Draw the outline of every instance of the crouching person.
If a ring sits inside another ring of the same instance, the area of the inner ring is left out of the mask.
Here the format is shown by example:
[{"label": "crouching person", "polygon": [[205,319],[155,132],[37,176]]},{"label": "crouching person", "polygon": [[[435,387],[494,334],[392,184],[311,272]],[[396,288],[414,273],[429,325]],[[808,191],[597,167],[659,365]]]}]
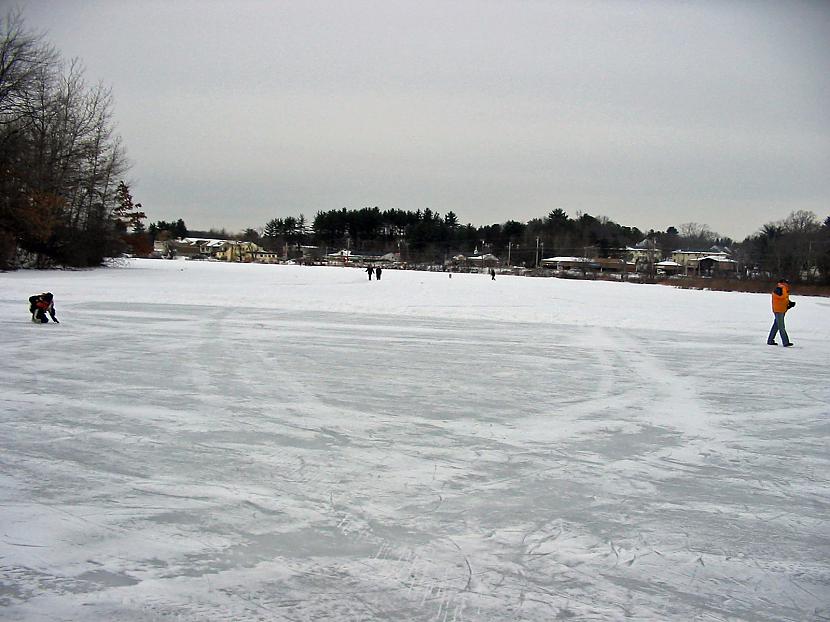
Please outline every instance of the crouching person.
[{"label": "crouching person", "polygon": [[32,314],[32,322],[39,323],[48,323],[47,312],[54,323],[59,323],[56,317],[56,313],[54,305],[53,294],[49,292],[47,292],[29,297],[30,307],[30,311]]}]

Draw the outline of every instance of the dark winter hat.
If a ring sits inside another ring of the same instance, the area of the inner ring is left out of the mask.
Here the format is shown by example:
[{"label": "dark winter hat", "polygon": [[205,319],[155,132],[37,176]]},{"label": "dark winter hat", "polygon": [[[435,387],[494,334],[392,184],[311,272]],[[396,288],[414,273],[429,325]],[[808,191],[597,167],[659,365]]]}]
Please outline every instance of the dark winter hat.
[{"label": "dark winter hat", "polygon": [[782,278],[777,282],[782,283],[789,284],[789,282],[786,278]]},{"label": "dark winter hat", "polygon": [[48,301],[52,301],[53,299],[53,295],[51,292],[47,292],[43,294],[42,293],[43,298],[47,300]]}]

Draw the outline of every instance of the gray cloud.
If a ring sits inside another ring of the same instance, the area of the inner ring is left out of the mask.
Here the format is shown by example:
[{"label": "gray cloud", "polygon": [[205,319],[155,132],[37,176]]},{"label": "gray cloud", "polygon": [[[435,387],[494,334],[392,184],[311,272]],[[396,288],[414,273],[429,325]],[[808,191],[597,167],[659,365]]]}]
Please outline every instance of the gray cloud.
[{"label": "gray cloud", "polygon": [[623,224],[660,229],[691,220],[738,239],[795,209],[811,209],[826,218],[830,201],[830,5],[824,3],[595,1],[321,2],[139,2],[30,0],[22,5],[29,25],[43,29],[65,56],[83,58],[90,78],[113,85],[119,128],[133,160],[134,194],[154,220],[183,217],[190,227],[258,227],[271,218],[334,208],[373,206],[457,212],[462,221],[480,224],[541,217],[555,207],[607,216]]}]

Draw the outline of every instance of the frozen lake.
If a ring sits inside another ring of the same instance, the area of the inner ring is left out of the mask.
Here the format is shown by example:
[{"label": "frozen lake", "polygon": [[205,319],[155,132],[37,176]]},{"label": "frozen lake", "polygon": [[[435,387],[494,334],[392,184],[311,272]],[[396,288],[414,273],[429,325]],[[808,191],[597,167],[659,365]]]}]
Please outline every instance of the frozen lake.
[{"label": "frozen lake", "polygon": [[[478,275],[385,271],[379,283],[358,269],[133,260],[116,269],[0,273],[0,619],[20,621],[279,620],[298,621],[657,620],[745,621],[830,620],[830,299],[800,297],[787,319],[794,349],[765,346],[771,318],[769,295],[677,290],[661,286]],[[52,290],[61,324],[33,325],[27,313],[27,296]]]}]

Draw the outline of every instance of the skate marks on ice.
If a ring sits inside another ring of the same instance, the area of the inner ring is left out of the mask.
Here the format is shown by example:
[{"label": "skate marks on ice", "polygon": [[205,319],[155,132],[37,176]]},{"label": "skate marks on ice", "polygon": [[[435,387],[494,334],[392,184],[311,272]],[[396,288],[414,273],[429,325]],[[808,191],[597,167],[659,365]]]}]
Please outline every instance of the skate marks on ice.
[{"label": "skate marks on ice", "polygon": [[[748,619],[820,619],[828,614],[827,604],[830,600],[830,574],[822,560],[830,545],[824,513],[828,507],[827,457],[818,448],[827,440],[828,424],[819,416],[827,408],[809,397],[783,401],[769,396],[764,385],[745,373],[753,345],[736,352],[705,344],[685,348],[675,335],[652,334],[646,344],[622,332],[597,330],[592,338],[619,353],[618,366],[644,387],[635,393],[640,403],[619,404],[616,417],[606,411],[607,435],[583,444],[595,457],[599,473],[597,505],[589,510],[592,525],[599,525],[625,570],[614,579],[617,584],[643,590],[670,590],[674,603],[688,603],[715,616],[743,615]],[[633,435],[643,452],[628,454],[632,432],[625,424],[633,423],[645,434]],[[637,567],[653,567],[656,585],[647,572],[638,576]],[[686,575],[695,578],[680,593]],[[740,391],[756,393],[734,398]],[[655,441],[649,449],[647,441],[650,435]],[[663,431],[654,436],[654,426]]]},{"label": "skate marks on ice", "polygon": [[[641,401],[640,408],[623,408],[616,420],[630,427],[627,435],[629,462],[645,470],[645,477],[617,476],[608,487],[608,481],[620,467],[628,468],[618,455],[614,457],[616,464],[614,469],[595,468],[607,463],[609,457],[607,449],[601,449],[592,461],[587,450],[577,451],[581,443],[557,451],[554,443],[546,450],[539,449],[529,438],[538,439],[536,428],[529,434],[528,424],[520,415],[507,421],[489,438],[487,446],[476,446],[472,455],[465,455],[463,448],[482,443],[482,438],[470,433],[470,425],[464,429],[464,441],[449,454],[442,456],[421,447],[419,455],[433,465],[431,481],[444,479],[443,486],[432,493],[426,483],[430,474],[425,471],[418,482],[422,488],[412,496],[424,502],[413,502],[384,515],[382,504],[370,504],[368,498],[344,510],[350,533],[358,532],[367,538],[374,513],[374,538],[383,537],[382,524],[389,521],[405,528],[407,534],[421,532],[428,542],[434,533],[440,533],[455,521],[463,520],[463,531],[476,524],[476,511],[486,507],[486,516],[476,531],[480,537],[472,539],[475,544],[485,532],[497,536],[499,524],[515,521],[516,508],[532,507],[534,512],[541,511],[544,515],[560,513],[573,521],[568,523],[577,534],[576,542],[585,542],[581,557],[599,564],[599,572],[612,558],[615,571],[626,570],[620,581],[626,591],[632,589],[625,581],[630,581],[631,586],[642,585],[645,597],[630,606],[633,611],[648,611],[662,590],[650,585],[652,575],[672,576],[672,572],[662,572],[664,563],[675,569],[684,565],[689,569],[684,573],[674,572],[675,582],[684,583],[688,576],[700,580],[704,557],[696,547],[697,531],[696,519],[710,521],[710,507],[706,506],[706,512],[696,514],[689,523],[688,534],[661,540],[660,536],[683,512],[682,503],[673,496],[691,489],[684,484],[672,487],[666,484],[665,491],[672,502],[664,504],[677,513],[663,512],[660,520],[647,520],[653,508],[647,504],[638,510],[638,505],[658,493],[655,482],[660,485],[667,472],[682,470],[670,462],[672,456],[695,450],[696,435],[691,435],[687,444],[683,439],[688,423],[658,420],[649,423],[649,413],[642,404],[653,405],[654,400],[646,394]],[[469,564],[474,577],[483,577],[481,581],[487,588],[481,593],[492,594],[496,585],[502,587],[496,600],[495,610],[503,610],[523,592],[505,577],[511,573],[501,573],[496,580],[488,581],[488,572],[496,563],[483,563],[476,555],[481,548],[488,554],[493,547],[492,538],[485,547],[470,546],[456,535],[454,541],[465,545],[465,565]],[[729,611],[730,606],[721,603],[741,600],[732,596],[714,595],[710,602],[693,589],[677,604],[675,614],[681,616],[702,606],[711,607],[713,611]],[[665,403],[677,409],[679,394],[681,404],[690,404],[692,408],[706,416],[706,404],[689,396],[692,389],[687,386],[681,393],[671,382],[665,382],[661,394]],[[397,544],[380,546],[380,550],[398,553],[397,559],[411,559],[413,550],[424,549],[424,542],[411,546],[398,534],[388,537]],[[606,606],[615,611],[624,598],[614,600],[621,593],[605,583],[598,592],[611,596],[594,596],[588,600],[601,609]],[[550,588],[539,599],[536,588],[546,581],[542,579],[531,581],[524,593],[533,592],[536,604],[546,601],[548,613],[553,608],[566,606],[562,596],[556,601]],[[596,403],[583,407],[589,418],[596,417],[597,409],[607,408],[608,389],[613,383],[597,388]],[[631,520],[642,520],[646,530],[653,530],[660,549],[649,538],[628,536]],[[468,590],[453,597],[454,607],[466,607],[481,596]],[[700,470],[687,477],[710,482],[716,467],[703,465]],[[728,520],[716,525],[709,537],[718,537],[731,526]],[[441,427],[443,436],[463,426],[449,419]],[[578,442],[581,422],[560,419],[555,422],[569,424]],[[463,576],[461,560],[448,561],[457,578]],[[763,609],[751,596],[744,599],[747,610]],[[514,541],[508,539],[504,546],[508,549],[507,556],[513,556]],[[408,464],[403,472],[417,472],[418,464]],[[710,573],[716,576],[717,561],[710,561]],[[512,525],[509,529],[526,534],[522,525]],[[600,581],[595,581],[583,590],[592,592]],[[486,603],[477,603],[476,611],[488,610]],[[399,454],[405,454],[406,444],[399,441]],[[634,511],[620,513],[620,507],[633,506]],[[660,362],[646,359],[644,365],[653,367]],[[519,494],[511,493],[511,489],[520,486],[525,489]],[[522,585],[533,575],[523,571]],[[585,576],[597,577],[595,570],[585,570]],[[368,520],[359,509],[370,507]],[[625,365],[617,364],[610,366],[620,368],[628,376]],[[587,530],[584,524],[586,515],[592,517]],[[551,389],[551,403],[560,397]],[[602,424],[607,427],[616,424],[605,412],[610,421]],[[594,472],[593,479],[585,476],[586,469]],[[605,518],[605,504],[613,508]],[[434,445],[440,439],[431,434],[430,438]],[[555,335],[551,342],[563,339],[562,335]],[[565,349],[577,347],[572,343],[566,343]],[[506,555],[494,555],[492,559],[499,560]],[[715,498],[710,498],[709,505],[720,501]],[[738,557],[745,554],[737,545]],[[389,466],[382,462],[377,465],[382,469]],[[705,494],[705,485],[696,486]],[[611,350],[619,352],[621,348],[615,345]],[[563,459],[563,455],[577,457],[573,459]],[[622,347],[624,358],[631,359]],[[807,564],[808,577],[813,569]],[[559,471],[559,479],[550,474]],[[661,472],[660,477],[654,478],[654,472]],[[752,562],[738,561],[737,566]],[[628,553],[622,564],[618,560]],[[475,423],[471,428],[480,433]],[[775,619],[777,614],[770,614],[769,619]],[[731,565],[723,573],[728,576]],[[781,589],[789,589],[785,581]],[[667,581],[667,591],[673,582]],[[673,448],[666,454],[666,447]],[[757,619],[764,619],[761,612]],[[658,510],[662,504],[654,504]],[[353,525],[365,525],[357,529]],[[718,584],[716,577],[712,582]]]},{"label": "skate marks on ice", "polygon": [[[122,576],[138,584],[109,586],[87,580],[74,591],[44,589],[39,562],[30,555],[18,557],[15,585],[32,585],[26,611],[57,601],[66,609],[94,599],[96,616],[126,618],[133,607],[197,618],[209,607],[211,619],[232,618],[250,604],[253,611],[284,610],[302,617],[313,611],[318,619],[362,619],[368,609],[393,620],[402,610],[417,620],[451,615],[461,620],[467,602],[456,595],[472,589],[474,562],[439,522],[458,518],[438,512],[424,524],[419,505],[431,508],[442,495],[461,499],[470,479],[482,490],[516,484],[522,475],[509,469],[495,478],[487,473],[509,458],[512,445],[504,441],[516,426],[498,419],[511,394],[512,375],[495,370],[472,382],[434,365],[435,343],[441,343],[454,369],[463,370],[473,341],[485,349],[476,360],[500,358],[486,346],[498,341],[463,326],[445,332],[416,323],[405,330],[395,328],[394,348],[376,337],[378,329],[392,332],[390,325],[345,326],[323,317],[307,325],[291,317],[278,340],[259,332],[256,343],[242,338],[247,329],[215,310],[203,308],[182,314],[177,325],[184,341],[199,347],[172,347],[165,337],[171,325],[166,316],[147,323],[145,330],[156,330],[143,357],[128,358],[120,372],[146,378],[151,390],[141,403],[108,407],[108,384],[92,382],[109,371],[107,357],[87,357],[85,368],[64,373],[36,392],[66,424],[66,429],[41,428],[55,442],[32,463],[29,481],[35,500],[15,508],[12,524],[50,549],[45,573],[64,578]],[[253,381],[229,366],[237,362],[214,349],[211,339],[246,352],[245,365],[260,372]],[[364,364],[329,358],[349,340],[368,352]],[[113,339],[108,328],[117,324],[104,318],[94,331],[79,337],[77,347],[94,336],[102,347]],[[71,383],[93,387],[84,400],[61,403],[60,394]],[[494,405],[481,408],[454,397],[459,392],[493,397]],[[397,371],[380,383],[370,358],[388,353],[382,367]],[[54,531],[55,520],[38,505],[47,503],[66,517],[64,530]],[[490,611],[499,612],[508,593],[484,597]],[[439,399],[429,393],[439,373],[447,382]],[[16,447],[21,462],[36,447]],[[522,363],[542,366],[543,358],[529,355]],[[463,432],[444,429],[454,416]],[[412,394],[402,403],[398,393],[408,385]],[[270,318],[268,329],[279,328],[279,318]],[[268,583],[290,570],[279,586]],[[184,377],[181,390],[170,380]],[[169,318],[184,311],[168,309]],[[467,463],[479,461],[472,474]],[[55,415],[41,414],[43,424]]]},{"label": "skate marks on ice", "polygon": [[[679,373],[700,353],[676,348],[658,335],[645,347],[630,334],[601,329],[418,319],[284,313],[231,314],[219,307],[151,306],[135,315],[144,354],[118,358],[119,370],[158,388],[108,406],[118,382],[94,382],[112,372],[105,344],[128,337],[108,315],[72,338],[88,358],[85,368],[55,367],[56,385],[25,383],[23,373],[3,387],[17,418],[4,419],[4,472],[17,474],[0,480],[5,528],[2,564],[5,615],[27,620],[40,610],[83,619],[489,620],[612,619],[616,618],[797,620],[816,616],[827,596],[821,497],[785,481],[796,468],[811,474],[814,493],[826,485],[817,454],[787,468],[782,452],[813,430],[794,420],[787,430],[774,415],[760,422],[723,412],[712,396],[726,391],[719,379]],[[86,384],[89,390],[66,402],[64,393]]]}]

